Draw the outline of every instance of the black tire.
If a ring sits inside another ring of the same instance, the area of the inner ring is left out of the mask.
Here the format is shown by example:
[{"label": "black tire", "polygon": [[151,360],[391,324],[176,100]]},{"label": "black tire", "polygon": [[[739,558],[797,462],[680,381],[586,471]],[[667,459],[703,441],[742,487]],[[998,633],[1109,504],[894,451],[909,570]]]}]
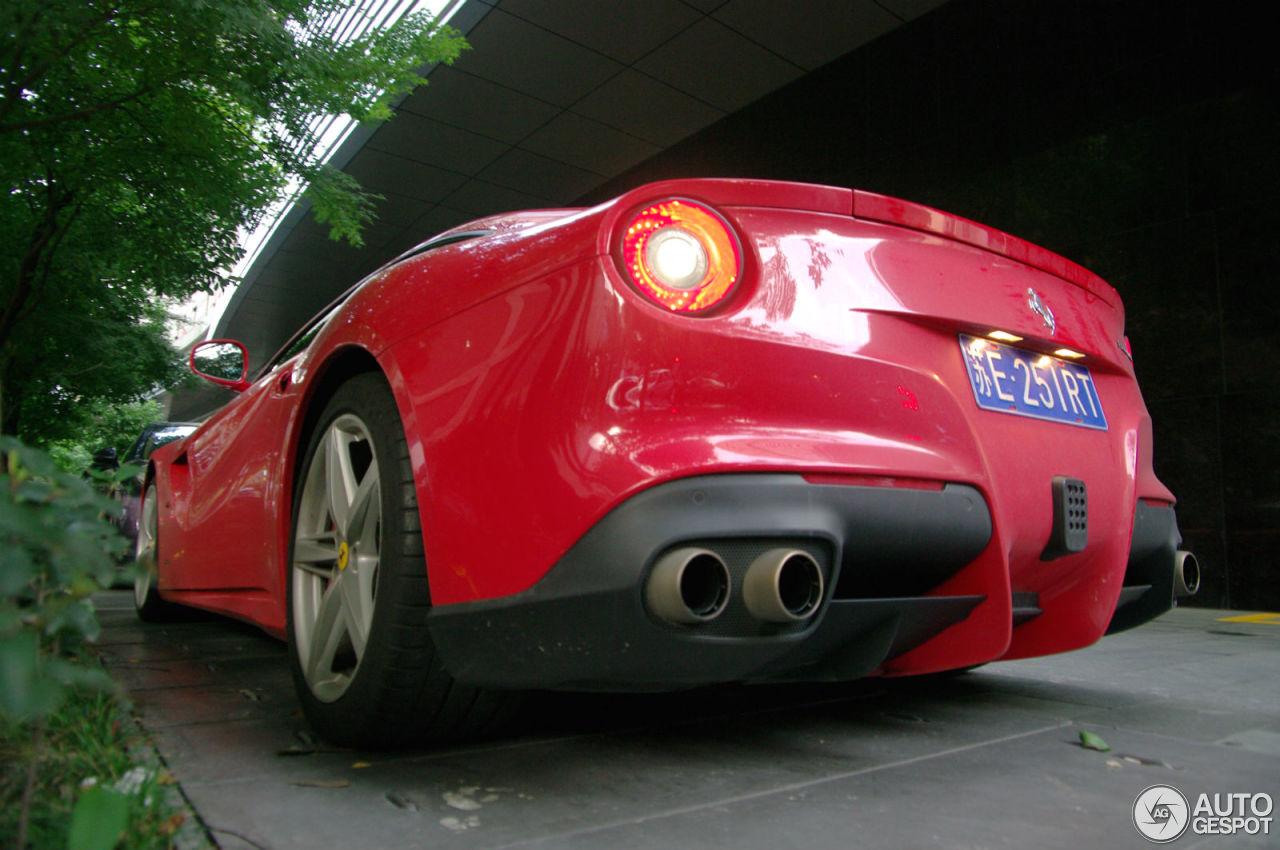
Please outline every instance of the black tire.
[{"label": "black tire", "polygon": [[985,666],[988,662],[983,662],[972,665],[908,677],[903,681],[939,682],[959,679]]},{"label": "black tire", "polygon": [[[405,437],[391,391],[380,373],[363,373],[342,384],[324,407],[302,453],[293,502],[287,581],[287,635],[294,683],[305,714],[320,735],[337,745],[379,749],[456,740],[477,732],[504,707],[505,694],[457,684],[442,666],[428,633],[429,590],[417,500]],[[334,501],[338,486],[330,475],[330,463],[343,470],[342,500]]]},{"label": "black tire", "polygon": [[135,610],[139,618],[146,622],[168,622],[183,618],[189,609],[163,600],[158,593],[158,509],[156,501],[156,485],[152,481],[147,488],[141,504],[137,535],[134,553],[134,594]]}]

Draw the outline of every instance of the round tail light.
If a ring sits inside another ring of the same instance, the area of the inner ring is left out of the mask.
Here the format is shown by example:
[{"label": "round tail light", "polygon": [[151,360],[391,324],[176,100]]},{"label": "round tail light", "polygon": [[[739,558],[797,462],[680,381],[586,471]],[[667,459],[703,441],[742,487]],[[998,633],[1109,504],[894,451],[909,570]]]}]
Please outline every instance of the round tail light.
[{"label": "round tail light", "polygon": [[727,223],[710,208],[690,200],[670,199],[650,205],[639,212],[628,223],[623,237],[622,256],[624,270],[640,291],[660,306],[677,313],[695,313],[707,310],[722,302],[729,294],[738,278],[741,264],[741,249]]}]

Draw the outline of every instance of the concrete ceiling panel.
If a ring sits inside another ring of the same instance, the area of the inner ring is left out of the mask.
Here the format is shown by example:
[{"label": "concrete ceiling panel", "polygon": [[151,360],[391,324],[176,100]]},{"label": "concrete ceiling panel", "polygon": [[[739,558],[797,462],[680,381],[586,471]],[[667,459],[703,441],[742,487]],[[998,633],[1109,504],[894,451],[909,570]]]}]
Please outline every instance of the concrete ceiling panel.
[{"label": "concrete ceiling panel", "polygon": [[278,251],[270,267],[289,273],[292,279],[297,279],[300,275],[329,274],[348,274],[363,262],[363,249],[356,248],[343,241],[335,241],[325,238],[311,238],[292,240],[287,250]]},{"label": "concrete ceiling panel", "polygon": [[503,0],[500,5],[501,10],[628,65],[636,61],[699,19],[699,12],[679,0],[650,0],[644,3],[620,3],[597,0]]},{"label": "concrete ceiling panel", "polygon": [[575,105],[573,111],[665,148],[725,116],[725,111],[678,90],[646,74],[628,70],[615,77]]},{"label": "concrete ceiling panel", "polygon": [[567,107],[622,69],[622,65],[591,50],[497,9],[486,16],[467,36],[472,48],[458,64],[468,72],[552,104]]},{"label": "concrete ceiling panel", "polygon": [[260,286],[274,288],[287,286],[291,278],[287,270],[272,263],[266,265],[257,277],[253,286],[246,290],[246,296],[251,291],[256,292]]},{"label": "concrete ceiling panel", "polygon": [[[414,196],[408,196],[382,191],[383,200],[375,202],[376,223],[400,227],[410,224],[428,207],[439,200],[439,198],[426,199]],[[381,243],[373,241],[367,232],[364,239],[367,245],[377,245]],[[450,187],[450,191],[459,184],[454,185]]]},{"label": "concrete ceiling panel", "polygon": [[[287,286],[286,282],[295,277],[297,272],[309,270],[316,256],[313,252],[307,250],[299,243],[290,243],[289,250],[277,251],[264,272],[264,277],[272,276],[268,279],[280,280],[279,286]],[[251,297],[257,294],[260,285],[264,285],[264,279],[260,277],[246,297]]]},{"label": "concrete ceiling panel", "polygon": [[366,147],[451,171],[474,175],[499,156],[508,146],[503,142],[415,114],[402,111],[378,130]]},{"label": "concrete ceiling panel", "polygon": [[879,0],[879,4],[896,15],[903,21],[909,21],[921,16],[945,4],[949,0]]},{"label": "concrete ceiling panel", "polygon": [[554,201],[477,179],[468,182],[445,201],[446,206],[465,212],[468,219],[515,210],[541,208],[555,205]]},{"label": "concrete ceiling panel", "polygon": [[[364,229],[363,235],[365,247],[362,251],[362,262],[358,269],[358,277],[381,265],[393,257],[389,252],[388,244],[399,238],[411,224],[392,224],[378,220]],[[420,203],[415,204],[416,215],[420,215],[427,205]]]},{"label": "concrete ceiling panel", "polygon": [[564,163],[578,166],[602,176],[609,176],[619,173],[662,150],[658,145],[571,112],[563,112],[520,144],[522,148]]},{"label": "concrete ceiling panel", "polygon": [[481,178],[497,185],[549,199],[553,204],[560,205],[566,204],[603,182],[604,177],[524,150],[512,149],[481,173]]},{"label": "concrete ceiling panel", "polygon": [[249,338],[260,337],[266,332],[270,330],[271,324],[269,314],[261,308],[264,302],[255,301],[251,299],[246,299],[246,307],[237,317],[236,338],[246,342]]},{"label": "concrete ceiling panel", "polygon": [[683,0],[689,5],[705,13],[709,14],[713,12],[718,8],[724,4],[725,0]]},{"label": "concrete ceiling panel", "polygon": [[283,299],[293,298],[297,291],[294,287],[286,288],[274,288],[264,287],[260,288],[255,286],[254,291],[245,297],[243,304],[243,309],[246,317],[254,317],[261,325],[264,321],[264,317],[269,317],[281,312],[279,305]]},{"label": "concrete ceiling panel", "polygon": [[427,211],[404,232],[396,247],[396,255],[442,232],[464,223],[474,218],[474,214],[446,206],[437,206]]},{"label": "concrete ceiling panel", "polygon": [[461,223],[472,218],[472,214],[437,206],[423,212],[415,222],[409,226],[401,229],[381,247],[381,263],[386,263],[408,250],[456,224]]},{"label": "concrete ceiling panel", "polygon": [[637,63],[636,68],[669,85],[724,111],[737,110],[800,76],[803,70],[714,20],[703,19]]},{"label": "concrete ceiling panel", "polygon": [[467,179],[462,173],[443,169],[391,153],[366,148],[361,150],[344,170],[357,179],[365,190],[375,193],[411,194],[427,202],[436,201],[453,191]]},{"label": "concrete ceiling panel", "polygon": [[712,16],[740,34],[806,70],[813,70],[891,30],[901,22],[874,0],[850,0],[836,4],[823,0],[794,0],[785,4],[770,0],[730,0]]},{"label": "concrete ceiling panel", "polygon": [[416,91],[397,108],[397,113],[425,116],[442,123],[466,129],[476,134],[513,144],[553,118],[560,111],[553,105],[454,67],[445,66],[436,69],[430,76],[428,85]]}]

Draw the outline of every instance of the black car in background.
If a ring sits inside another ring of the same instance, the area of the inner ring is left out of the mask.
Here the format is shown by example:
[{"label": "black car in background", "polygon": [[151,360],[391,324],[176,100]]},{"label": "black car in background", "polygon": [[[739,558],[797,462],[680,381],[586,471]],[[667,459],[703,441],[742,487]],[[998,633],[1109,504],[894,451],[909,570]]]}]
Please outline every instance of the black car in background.
[{"label": "black car in background", "polygon": [[[136,541],[141,497],[141,489],[146,461],[156,448],[188,435],[197,427],[197,423],[179,422],[159,422],[146,425],[121,461],[120,465],[136,464],[137,475],[119,482],[112,487],[111,496],[123,507],[115,519],[116,527],[131,541]],[[128,551],[131,557],[133,549],[132,545]],[[95,466],[98,462],[98,455],[95,455]]]}]

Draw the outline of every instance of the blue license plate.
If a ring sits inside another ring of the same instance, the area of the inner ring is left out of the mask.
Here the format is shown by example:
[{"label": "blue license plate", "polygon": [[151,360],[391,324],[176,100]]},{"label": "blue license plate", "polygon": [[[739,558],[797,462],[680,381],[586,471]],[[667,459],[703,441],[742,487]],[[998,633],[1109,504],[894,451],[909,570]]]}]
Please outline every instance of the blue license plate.
[{"label": "blue license plate", "polygon": [[1093,379],[1087,368],[1061,359],[984,339],[961,334],[959,342],[975,400],[981,409],[1103,430],[1107,430],[1107,423]]}]

